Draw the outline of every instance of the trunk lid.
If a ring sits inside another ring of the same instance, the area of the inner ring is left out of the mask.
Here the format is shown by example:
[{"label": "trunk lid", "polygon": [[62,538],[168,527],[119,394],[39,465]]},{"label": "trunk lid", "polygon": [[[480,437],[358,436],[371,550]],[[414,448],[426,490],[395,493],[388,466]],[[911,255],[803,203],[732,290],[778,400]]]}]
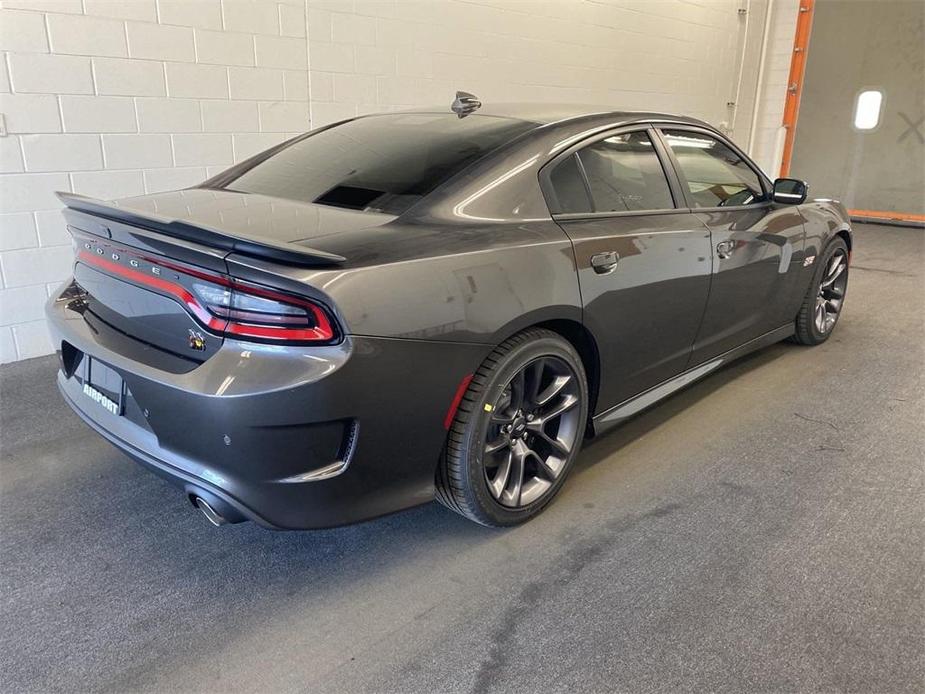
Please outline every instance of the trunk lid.
[{"label": "trunk lid", "polygon": [[[182,358],[192,368],[217,352],[224,340],[222,334],[210,332],[193,314],[183,299],[179,272],[174,272],[163,263],[180,255],[187,264],[191,259],[198,262],[190,268],[199,268],[220,277],[225,270],[222,256],[180,245],[169,257],[162,254],[168,247],[155,238],[135,247],[121,241],[94,234],[70,224],[69,229],[75,244],[74,284],[68,289],[68,295],[74,297],[70,304],[83,318],[99,341],[109,348],[152,366],[163,363],[161,351]],[[82,219],[83,226],[91,226]]]},{"label": "trunk lid", "polygon": [[[58,195],[69,206],[63,212],[76,249],[74,276],[82,304],[81,313],[97,335],[116,332],[137,342],[130,356],[151,364],[159,358],[150,351],[168,352],[195,364],[205,361],[221,347],[226,332],[262,341],[274,341],[281,331],[291,330],[295,340],[325,340],[326,332],[315,338],[306,331],[311,325],[284,327],[301,316],[276,316],[278,331],[254,327],[268,316],[266,305],[284,306],[305,314],[316,325],[334,312],[325,309],[312,287],[305,287],[305,297],[292,295],[293,285],[290,277],[277,284],[271,273],[261,286],[241,281],[227,256],[252,257],[278,267],[335,267],[344,261],[344,257],[309,245],[361,227],[391,222],[392,216],[333,209],[257,195],[223,191],[194,189],[128,199],[109,203],[64,193]],[[235,303],[222,307],[208,301],[228,301],[233,292]],[[238,297],[246,295],[247,306],[238,306]],[[336,323],[331,319],[331,332],[337,334]],[[274,293],[282,287],[286,294]]]},{"label": "trunk lid", "polygon": [[264,245],[294,245],[306,253],[315,252],[320,254],[317,264],[323,261],[343,262],[344,258],[336,252],[336,237],[342,233],[381,226],[394,220],[397,216],[378,212],[355,210],[279,198],[253,193],[245,193],[222,189],[196,188],[124,199],[116,202],[119,208],[149,216],[153,215],[179,220],[195,227],[217,230],[224,235],[251,240]]}]

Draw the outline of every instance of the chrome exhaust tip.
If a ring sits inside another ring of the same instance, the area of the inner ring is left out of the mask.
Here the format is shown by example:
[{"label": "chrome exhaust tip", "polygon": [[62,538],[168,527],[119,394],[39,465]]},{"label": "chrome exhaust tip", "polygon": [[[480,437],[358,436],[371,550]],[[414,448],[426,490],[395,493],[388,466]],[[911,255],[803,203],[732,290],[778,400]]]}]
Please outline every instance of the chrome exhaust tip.
[{"label": "chrome exhaust tip", "polygon": [[218,527],[229,523],[229,521],[213,508],[206,500],[199,496],[195,496],[193,502],[196,508],[205,516],[207,520],[215,526]]}]

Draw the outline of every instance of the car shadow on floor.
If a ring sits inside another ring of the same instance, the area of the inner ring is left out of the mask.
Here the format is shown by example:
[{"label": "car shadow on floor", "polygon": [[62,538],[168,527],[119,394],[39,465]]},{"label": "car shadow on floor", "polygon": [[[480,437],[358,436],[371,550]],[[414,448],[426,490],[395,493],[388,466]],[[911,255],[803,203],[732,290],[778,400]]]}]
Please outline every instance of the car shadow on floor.
[{"label": "car shadow on floor", "polygon": [[[95,545],[124,544],[131,553],[115,553],[115,567],[133,574],[132,566],[156,563],[175,576],[190,576],[220,566],[247,583],[247,572],[240,574],[239,559],[268,579],[274,565],[292,577],[308,570],[313,587],[320,590],[327,580],[338,582],[362,567],[362,572],[402,560],[403,553],[453,545],[460,552],[505,533],[475,525],[435,503],[348,527],[304,532],[272,532],[249,523],[215,529],[204,520],[177,488],[141,469],[88,429],[64,406],[53,385],[54,362],[50,361],[35,374],[33,396],[45,409],[32,411],[16,428],[43,431],[42,421],[54,420],[53,435],[49,441],[35,441],[4,456],[2,484],[4,513],[0,519],[6,539],[18,538],[24,546],[64,554],[83,552]],[[793,347],[777,345],[748,356],[678,393],[612,431],[586,443],[572,474],[579,476],[602,462],[618,466],[621,450],[726,385],[781,356]],[[8,560],[15,563],[21,552],[12,547]],[[172,571],[164,562],[173,562]]]},{"label": "car shadow on floor", "polygon": [[572,473],[579,475],[604,461],[611,462],[626,447],[728,385],[800,347],[785,342],[772,345],[747,355],[727,365],[659,402],[618,426],[586,441]]},{"label": "car shadow on floor", "polygon": [[[199,516],[178,488],[143,470],[93,433],[65,406],[53,385],[54,361],[50,360],[36,370],[40,382],[32,390],[33,400],[46,403],[43,409],[19,415],[14,429],[36,433],[50,430],[43,422],[54,420],[52,441],[32,440],[28,446],[16,446],[4,467],[4,476],[12,474],[9,465],[30,465],[26,458],[39,452],[45,464],[61,465],[34,493],[54,499],[59,521],[81,525],[82,533],[111,532],[117,528],[137,536],[153,525],[170,524],[170,543],[187,540],[194,544],[208,536],[208,545],[219,544],[232,551],[239,542],[263,544],[280,549],[300,544],[299,537],[311,537],[311,547],[321,547],[328,543],[357,542],[364,537],[401,533],[403,544],[435,538],[446,541],[448,533],[467,543],[494,532],[468,522],[435,503],[348,527],[302,532],[272,532],[250,523],[216,529]],[[622,449],[728,384],[777,359],[795,347],[780,343],[747,356],[646,410],[625,423],[586,442],[572,474],[578,474],[605,461],[612,461]],[[27,509],[11,499],[5,517],[29,515]],[[10,395],[23,387],[18,383],[5,383],[5,410],[9,409]],[[4,439],[14,434],[7,419],[3,420]],[[69,464],[67,457],[77,457],[77,465]],[[35,469],[29,475],[35,483]]]},{"label": "car shadow on floor", "polygon": [[[485,529],[434,503],[349,527],[305,532],[272,532],[249,523],[215,529],[200,517],[177,488],[137,466],[87,428],[66,407],[54,387],[55,360],[44,359],[3,377],[3,461],[0,470],[0,532],[3,548],[3,583],[20,586],[15,595],[0,599],[7,624],[14,625],[4,637],[8,647],[17,650],[17,629],[38,629],[42,652],[28,654],[52,667],[58,654],[81,649],[81,634],[97,633],[97,646],[119,650],[121,640],[141,638],[152,629],[161,652],[150,655],[150,662],[174,657],[182,647],[167,636],[184,632],[187,642],[204,642],[215,648],[238,631],[264,623],[284,605],[299,605],[300,610],[350,594],[353,583],[362,585],[413,566],[436,571],[486,543],[502,543],[511,531]],[[618,465],[621,450],[717,390],[786,353],[787,346],[774,346],[747,357],[690,387],[587,445],[577,461],[577,477],[604,461]],[[559,503],[581,503],[580,495],[570,494]],[[127,684],[125,671],[109,684]],[[17,412],[7,412],[18,401]]]}]

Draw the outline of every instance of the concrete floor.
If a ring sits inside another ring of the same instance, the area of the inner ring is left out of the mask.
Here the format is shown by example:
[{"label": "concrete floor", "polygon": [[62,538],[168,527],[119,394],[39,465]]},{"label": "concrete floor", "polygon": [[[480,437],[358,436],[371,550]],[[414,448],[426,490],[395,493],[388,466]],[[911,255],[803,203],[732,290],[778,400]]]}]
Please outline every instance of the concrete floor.
[{"label": "concrete floor", "polygon": [[322,532],[274,533],[247,524],[215,530],[196,514],[175,489],[134,465],[82,425],[65,407],[52,385],[55,363],[49,357],[5,367],[2,372],[2,467],[0,471],[0,691],[290,691],[359,692],[786,690],[922,691],[925,680],[925,473],[925,390],[923,382],[925,235],[921,230],[859,225],[847,307],[834,337],[818,349],[779,344],[727,368],[588,446],[558,501],[525,527],[500,532],[472,525],[435,504],[358,526]]}]

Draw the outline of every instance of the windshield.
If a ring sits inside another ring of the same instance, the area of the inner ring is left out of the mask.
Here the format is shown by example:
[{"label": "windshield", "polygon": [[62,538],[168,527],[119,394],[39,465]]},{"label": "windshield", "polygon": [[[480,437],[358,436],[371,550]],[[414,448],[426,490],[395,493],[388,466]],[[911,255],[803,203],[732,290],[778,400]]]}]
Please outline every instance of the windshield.
[{"label": "windshield", "polygon": [[234,191],[259,194],[350,209],[399,214],[474,161],[533,127],[534,123],[512,119],[475,115],[460,119],[455,114],[392,114],[360,118],[305,137],[239,173],[231,169],[232,179],[221,179],[219,187]]}]

